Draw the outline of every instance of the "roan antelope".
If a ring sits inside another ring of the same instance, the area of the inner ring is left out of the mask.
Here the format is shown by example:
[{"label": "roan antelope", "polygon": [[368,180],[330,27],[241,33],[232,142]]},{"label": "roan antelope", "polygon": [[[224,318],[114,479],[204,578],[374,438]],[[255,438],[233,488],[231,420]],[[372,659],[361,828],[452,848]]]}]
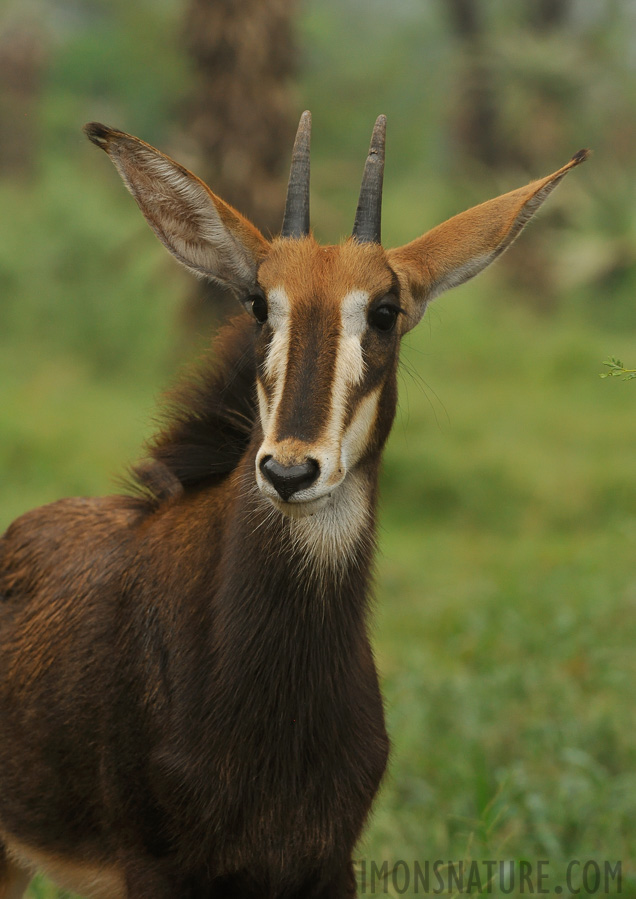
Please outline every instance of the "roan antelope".
[{"label": "roan antelope", "polygon": [[97,124],[86,126],[87,137],[108,153],[156,235],[184,266],[233,290],[244,311],[222,331],[207,365],[173,394],[168,423],[149,445],[149,460],[135,469],[136,487],[128,496],[61,500],[20,517],[0,540],[0,899],[21,897],[36,868],[75,892],[104,899],[217,899],[221,897],[342,897],[355,895],[351,856],[384,772],[388,751],[381,696],[368,635],[368,599],[380,457],[396,411],[396,374],[400,338],[420,320],[430,299],[477,274],[505,250],[564,175],[587,157],[583,150],[554,174],[462,213],[401,248],[384,250],[380,238],[385,118],[377,118],[365,169],[352,237],[337,246],[318,246],[309,229],[309,113],[304,113],[296,136],[282,234],[271,242],[186,169],[135,137]]}]

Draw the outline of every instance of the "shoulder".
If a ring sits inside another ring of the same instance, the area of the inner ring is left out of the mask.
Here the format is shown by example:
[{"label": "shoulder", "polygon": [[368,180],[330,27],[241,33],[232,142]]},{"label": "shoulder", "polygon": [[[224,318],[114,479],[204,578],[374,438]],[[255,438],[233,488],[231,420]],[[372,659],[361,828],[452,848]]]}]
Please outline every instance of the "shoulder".
[{"label": "shoulder", "polygon": [[95,498],[67,498],[29,511],[14,521],[0,539],[0,597],[7,598],[18,593],[27,595],[47,581],[53,579],[62,584],[71,573],[76,578],[81,573],[86,580],[92,580],[99,574],[108,576],[118,558],[125,552],[139,514],[124,497],[110,496]]}]

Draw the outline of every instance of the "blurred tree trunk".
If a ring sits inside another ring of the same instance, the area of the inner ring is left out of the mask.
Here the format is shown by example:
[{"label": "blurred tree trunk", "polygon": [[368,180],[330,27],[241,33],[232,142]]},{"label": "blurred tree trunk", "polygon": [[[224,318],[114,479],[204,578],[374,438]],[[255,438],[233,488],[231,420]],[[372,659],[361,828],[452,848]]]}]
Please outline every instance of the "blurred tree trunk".
[{"label": "blurred tree trunk", "polygon": [[[566,73],[555,74],[548,66],[558,47],[567,47],[573,0],[526,0],[506,10],[507,17],[502,28],[497,17],[501,15],[492,4],[477,0],[440,0],[451,33],[459,47],[461,62],[457,80],[449,102],[450,117],[448,125],[459,167],[468,172],[476,166],[499,173],[509,170],[517,174],[521,167],[536,177],[544,174],[548,145],[552,161],[564,144],[563,125],[571,115],[572,100],[581,102]],[[550,310],[556,301],[555,287],[550,264],[550,234],[545,221],[557,213],[546,210],[543,229],[531,229],[524,238],[523,252],[506,254],[505,263],[517,284],[525,289],[537,309]],[[515,35],[519,54],[514,55]],[[523,64],[510,65],[513,60]]]},{"label": "blurred tree trunk", "polygon": [[483,14],[483,6],[476,0],[441,0],[445,5],[452,32],[460,44],[464,64],[461,74],[452,130],[462,153],[466,153],[489,168],[495,168],[504,161],[505,149],[500,139],[497,101],[494,77],[488,56],[487,34]]},{"label": "blurred tree trunk", "polygon": [[567,23],[569,19],[571,4],[571,0],[536,0],[528,6],[528,10],[531,24],[537,31],[544,32],[549,32],[555,29],[563,28]]},{"label": "blurred tree trunk", "polygon": [[[295,129],[295,112],[290,81],[296,70],[296,45],[294,27],[297,0],[189,0],[185,19],[184,36],[186,49],[193,63],[195,82],[193,94],[185,109],[186,127],[194,141],[203,164],[199,172],[215,192],[254,222],[267,236],[278,231],[282,222],[287,168]],[[236,302],[220,289],[202,282],[188,304],[188,317],[192,326],[198,329],[236,310]]]},{"label": "blurred tree trunk", "polygon": [[47,41],[44,31],[33,19],[25,17],[11,20],[0,26],[0,174],[5,175],[29,177],[33,172],[37,139],[36,132],[36,112],[43,85],[43,76],[47,53]]},{"label": "blurred tree trunk", "polygon": [[[455,102],[451,106],[451,127],[460,155],[493,169],[518,168],[520,163],[530,168],[535,165],[536,142],[529,139],[538,125],[528,115],[524,130],[510,130],[505,123],[505,99],[506,87],[502,82],[502,71],[511,69],[498,63],[501,58],[498,35],[492,21],[492,5],[479,0],[441,0],[454,39],[460,46],[462,63],[455,91]],[[566,38],[571,12],[571,0],[525,0],[515,6],[517,34],[529,46],[528,35],[533,36],[533,40],[547,45],[550,39],[563,34]],[[536,77],[525,86],[526,96],[520,96],[521,103],[532,93],[532,111],[545,108],[553,102],[552,92],[558,93],[559,85],[550,86],[550,77]],[[507,34],[514,34],[514,27],[507,26]]]}]

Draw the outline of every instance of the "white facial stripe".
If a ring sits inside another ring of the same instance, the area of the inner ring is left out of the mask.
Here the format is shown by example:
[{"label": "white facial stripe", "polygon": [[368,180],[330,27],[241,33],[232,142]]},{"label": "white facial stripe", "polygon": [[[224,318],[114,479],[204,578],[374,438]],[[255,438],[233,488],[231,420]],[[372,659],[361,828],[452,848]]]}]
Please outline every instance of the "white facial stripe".
[{"label": "white facial stripe", "polygon": [[268,307],[268,319],[272,327],[276,329],[284,326],[288,326],[288,322],[291,308],[289,299],[283,287],[279,286],[270,290],[267,297]]},{"label": "white facial stripe", "polygon": [[376,419],[378,404],[382,387],[378,387],[362,399],[343,437],[341,453],[342,462],[347,469],[359,461],[367,445],[368,439]]},{"label": "white facial stripe", "polygon": [[[275,420],[285,383],[285,374],[288,360],[289,340],[290,301],[285,291],[281,286],[271,290],[268,295],[268,320],[274,332],[265,362],[265,374],[274,384],[274,393],[270,406],[267,402],[264,389],[258,384],[259,406],[261,413],[261,420],[264,432],[268,432],[269,424]],[[263,406],[267,407],[267,413],[263,415]]]},{"label": "white facial stripe", "polygon": [[332,390],[331,413],[325,436],[329,444],[340,443],[349,389],[362,381],[364,373],[364,363],[361,344],[362,336],[367,326],[366,311],[369,299],[368,291],[354,290],[347,294],[342,301],[341,314],[341,334],[336,359]]},{"label": "white facial stripe", "polygon": [[341,309],[341,318],[344,333],[350,336],[355,336],[360,337],[366,329],[367,323],[367,308],[370,296],[367,291],[358,289],[349,292],[343,299]]}]

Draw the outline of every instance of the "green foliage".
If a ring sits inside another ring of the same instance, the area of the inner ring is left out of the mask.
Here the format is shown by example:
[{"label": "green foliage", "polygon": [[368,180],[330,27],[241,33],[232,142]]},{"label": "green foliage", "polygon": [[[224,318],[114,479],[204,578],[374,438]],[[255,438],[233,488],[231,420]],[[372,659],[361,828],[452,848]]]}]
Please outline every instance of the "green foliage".
[{"label": "green foliage", "polygon": [[[384,679],[394,751],[392,770],[359,856],[371,859],[549,858],[555,872],[570,858],[633,858],[636,847],[631,820],[636,810],[634,712],[630,698],[635,673],[630,646],[636,634],[633,606],[636,491],[632,449],[636,428],[628,394],[604,396],[602,384],[588,377],[601,336],[568,316],[541,322],[513,305],[503,308],[488,304],[489,274],[474,285],[445,298],[407,342],[406,363],[426,376],[425,387],[402,384],[400,416],[388,447],[382,496],[382,555],[379,577],[378,657]],[[608,446],[606,436],[619,422],[622,438]]]},{"label": "green foliage", "polygon": [[600,378],[618,377],[624,380],[630,380],[636,378],[636,369],[626,369],[621,361],[613,357],[611,357],[602,363],[608,367],[610,371],[599,374]]},{"label": "green foliage", "polygon": [[0,329],[13,343],[22,342],[28,347],[51,346],[90,366],[96,372],[117,371],[123,374],[132,360],[156,367],[158,358],[170,352],[175,343],[165,324],[179,301],[180,277],[160,250],[141,218],[136,218],[134,203],[119,188],[117,177],[107,167],[106,160],[91,154],[87,145],[87,157],[79,167],[76,162],[55,158],[44,168],[38,182],[30,186],[0,183],[0,204],[12,214],[0,218]]},{"label": "green foliage", "polygon": [[100,120],[130,130],[136,129],[152,142],[158,143],[166,138],[167,126],[180,112],[180,105],[188,84],[188,63],[179,46],[181,8],[175,0],[139,0],[133,4],[125,0],[89,0],[89,2],[63,4],[54,2],[41,5],[40,16],[57,39],[48,70],[42,116],[46,139],[46,152],[72,153],[78,143],[69,137],[75,135],[78,124],[88,120]]}]

